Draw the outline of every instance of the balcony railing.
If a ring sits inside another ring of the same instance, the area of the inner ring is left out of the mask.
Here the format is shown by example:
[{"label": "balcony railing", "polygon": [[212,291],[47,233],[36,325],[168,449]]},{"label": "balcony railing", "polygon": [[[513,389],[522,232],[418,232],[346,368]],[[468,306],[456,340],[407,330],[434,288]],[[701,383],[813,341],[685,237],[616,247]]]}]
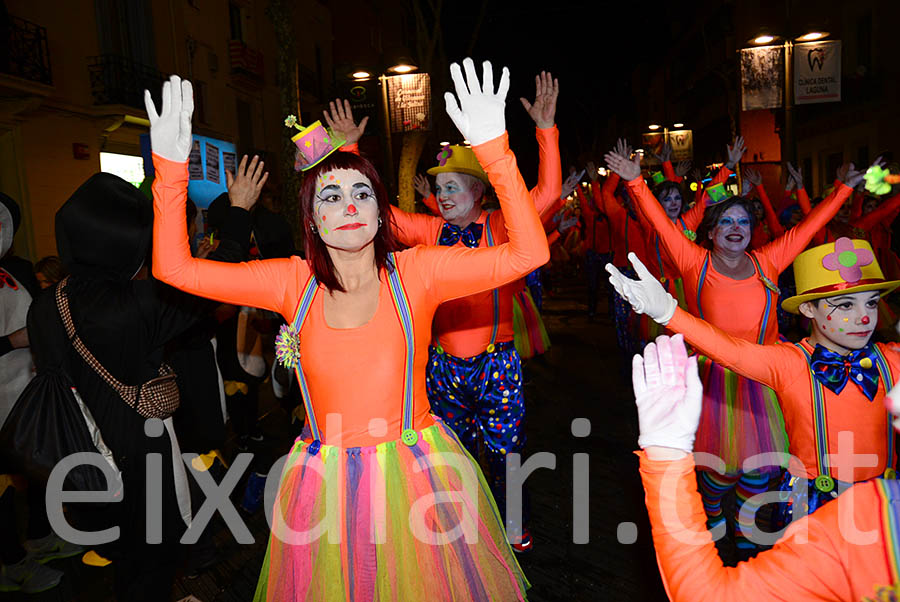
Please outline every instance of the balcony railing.
[{"label": "balcony railing", "polygon": [[89,75],[94,104],[102,105],[111,104],[120,104],[140,109],[144,109],[144,90],[148,89],[155,94],[160,90],[164,77],[162,73],[153,68],[118,55],[107,54],[89,58]]},{"label": "balcony railing", "polygon": [[231,40],[229,43],[229,57],[232,74],[253,80],[259,84],[264,83],[264,62],[262,53],[239,40]]},{"label": "balcony railing", "polygon": [[5,37],[0,43],[6,45],[6,51],[0,50],[0,72],[32,81],[52,86],[52,78],[46,29],[36,24],[14,16],[9,16],[8,31],[0,31],[0,36]]}]

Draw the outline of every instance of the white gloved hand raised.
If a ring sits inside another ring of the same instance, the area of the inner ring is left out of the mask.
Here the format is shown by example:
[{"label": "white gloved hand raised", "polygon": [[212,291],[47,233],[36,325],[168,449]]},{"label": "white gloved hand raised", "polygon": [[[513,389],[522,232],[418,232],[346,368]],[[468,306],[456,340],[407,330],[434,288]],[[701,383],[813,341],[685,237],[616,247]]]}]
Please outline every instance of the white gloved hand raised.
[{"label": "white gloved hand raised", "polygon": [[643,355],[634,355],[632,377],[639,419],[639,445],[642,449],[657,446],[692,452],[702,408],[702,386],[698,372],[696,356],[689,358],[681,334],[670,337],[663,335],[645,347]]},{"label": "white gloved hand raised", "polygon": [[163,158],[180,163],[187,161],[191,147],[191,120],[194,107],[192,86],[190,81],[182,80],[178,75],[172,75],[169,81],[164,82],[162,89],[162,112],[158,114],[149,91],[145,90],[145,105],[151,125],[150,132],[152,151]]},{"label": "white gloved hand raised", "polygon": [[620,296],[630,303],[635,312],[645,314],[658,323],[665,326],[673,316],[678,303],[665,289],[662,285],[647,269],[634,253],[629,253],[629,258],[638,276],[638,280],[633,280],[625,276],[610,263],[605,266],[610,275],[609,280]]},{"label": "white gloved hand raised", "polygon": [[472,59],[467,58],[462,62],[466,75],[465,81],[459,65],[455,63],[451,64],[450,69],[459,103],[451,92],[445,92],[446,111],[464,138],[474,146],[481,144],[501,136],[505,131],[505,100],[509,87],[509,70],[504,66],[497,92],[493,92],[493,70],[490,61],[483,62],[483,85],[479,82]]}]

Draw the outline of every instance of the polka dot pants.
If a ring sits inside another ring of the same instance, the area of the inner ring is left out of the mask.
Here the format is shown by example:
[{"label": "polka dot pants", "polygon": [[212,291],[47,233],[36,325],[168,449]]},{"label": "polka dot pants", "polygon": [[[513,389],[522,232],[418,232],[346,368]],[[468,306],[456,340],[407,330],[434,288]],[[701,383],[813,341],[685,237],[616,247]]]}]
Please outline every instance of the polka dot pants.
[{"label": "polka dot pants", "polygon": [[[522,379],[521,360],[512,342],[498,343],[493,353],[484,352],[474,357],[465,359],[439,352],[432,346],[429,350],[429,361],[426,376],[427,393],[433,412],[452,428],[468,451],[478,460],[478,433],[482,435],[487,465],[484,472],[501,513],[505,518],[506,502],[506,458],[509,453],[521,453],[525,443],[524,428],[525,412]],[[528,507],[527,500],[522,514],[524,519]]]}]

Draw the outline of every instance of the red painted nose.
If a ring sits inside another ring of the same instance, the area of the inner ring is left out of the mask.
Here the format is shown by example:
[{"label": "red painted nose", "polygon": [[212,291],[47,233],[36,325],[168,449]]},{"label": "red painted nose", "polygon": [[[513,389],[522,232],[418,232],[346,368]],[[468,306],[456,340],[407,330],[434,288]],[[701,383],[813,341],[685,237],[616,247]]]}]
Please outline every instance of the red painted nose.
[{"label": "red painted nose", "polygon": [[863,316],[861,320],[861,323],[864,325],[868,325],[870,322],[870,318],[867,316]]},{"label": "red painted nose", "polygon": [[354,204],[350,204],[347,209],[349,213],[353,214],[357,213],[357,209]]}]

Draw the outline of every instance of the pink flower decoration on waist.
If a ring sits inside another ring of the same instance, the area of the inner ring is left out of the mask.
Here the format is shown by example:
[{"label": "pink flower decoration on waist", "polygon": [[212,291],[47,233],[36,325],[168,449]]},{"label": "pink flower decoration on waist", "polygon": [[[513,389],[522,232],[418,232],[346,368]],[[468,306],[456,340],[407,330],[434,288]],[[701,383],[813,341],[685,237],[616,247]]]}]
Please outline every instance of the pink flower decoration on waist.
[{"label": "pink flower decoration on waist", "polygon": [[448,160],[453,154],[453,150],[448,145],[444,145],[441,150],[437,155],[438,164],[442,167],[445,166]]},{"label": "pink flower decoration on waist", "polygon": [[835,242],[835,251],[823,257],[822,262],[823,267],[830,271],[837,271],[842,279],[849,283],[858,282],[862,277],[862,267],[874,262],[874,255],[868,249],[860,248],[855,248],[852,240],[843,236]]}]

